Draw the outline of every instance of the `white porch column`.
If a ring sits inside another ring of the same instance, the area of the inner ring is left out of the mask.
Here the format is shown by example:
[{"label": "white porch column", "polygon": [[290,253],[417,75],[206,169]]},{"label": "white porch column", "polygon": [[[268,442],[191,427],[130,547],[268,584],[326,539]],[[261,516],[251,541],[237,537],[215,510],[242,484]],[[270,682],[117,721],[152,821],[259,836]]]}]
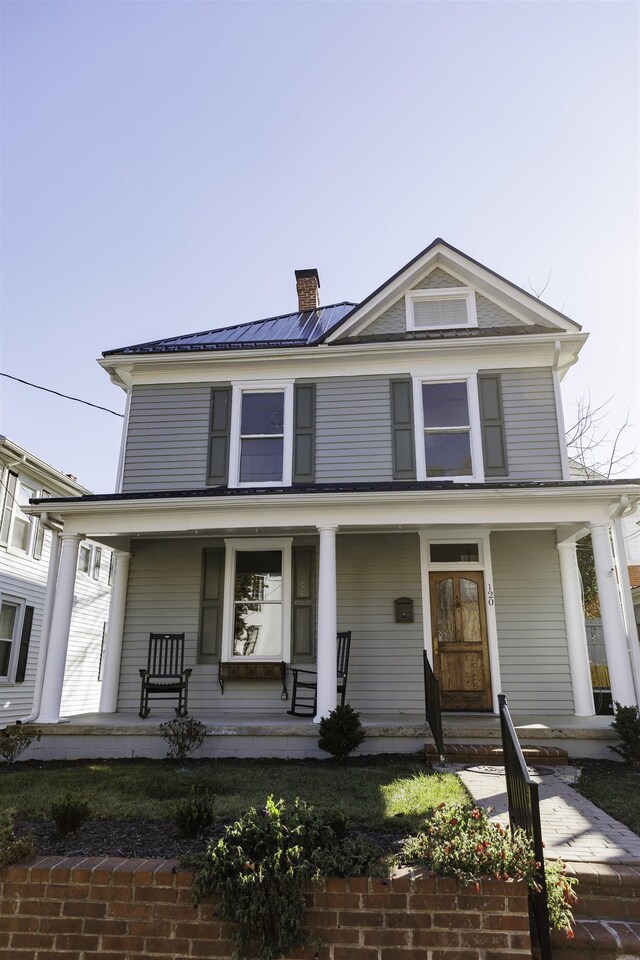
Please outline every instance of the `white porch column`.
[{"label": "white porch column", "polygon": [[61,533],[62,548],[57,587],[52,614],[40,710],[38,721],[42,723],[58,723],[60,718],[60,707],[73,603],[75,581],[79,546],[84,536]]},{"label": "white porch column", "polygon": [[638,703],[640,704],[640,646],[633,602],[621,518],[613,519],[612,529],[618,579],[619,590],[621,598],[631,664]]},{"label": "white porch column", "polygon": [[634,687],[626,634],[618,590],[614,572],[614,562],[609,535],[609,528],[607,524],[592,524],[590,528],[591,533],[604,639],[611,685],[612,699],[625,706],[631,706],[637,703]]},{"label": "white porch column", "polygon": [[590,672],[585,622],[581,593],[575,542],[564,542],[557,545],[559,556],[567,638],[568,653],[575,712],[576,716],[591,716],[595,714],[595,710]]},{"label": "white porch column", "polygon": [[99,709],[100,713],[116,713],[122,648],[130,558],[130,554],[123,551],[114,551],[114,563],[111,601],[103,654],[102,682]]},{"label": "white porch column", "polygon": [[319,723],[322,718],[330,713],[337,706],[337,594],[336,571],[336,526],[318,527],[320,540],[319,555],[318,620],[317,679],[317,712],[314,722]]}]

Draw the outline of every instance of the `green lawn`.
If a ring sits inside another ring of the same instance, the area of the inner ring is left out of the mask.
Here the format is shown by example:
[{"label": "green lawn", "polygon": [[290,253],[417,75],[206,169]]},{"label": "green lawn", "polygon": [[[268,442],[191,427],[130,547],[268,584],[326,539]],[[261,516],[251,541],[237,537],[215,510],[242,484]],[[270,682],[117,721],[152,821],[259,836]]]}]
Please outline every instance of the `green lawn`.
[{"label": "green lawn", "polygon": [[469,797],[455,774],[431,772],[417,755],[408,757],[362,758],[344,761],[204,760],[189,762],[185,770],[169,761],[95,761],[67,763],[19,764],[0,767],[0,807],[10,808],[25,816],[49,816],[51,803],[70,793],[88,800],[94,817],[110,819],[171,819],[175,801],[187,794],[194,785],[198,791],[207,789],[214,797],[216,818],[228,822],[250,806],[262,806],[269,793],[288,802],[299,796],[321,811],[341,813],[354,823],[376,830],[397,830],[414,827],[428,810],[443,802],[465,801]]},{"label": "green lawn", "polygon": [[640,836],[640,771],[625,764],[603,761],[580,761],[582,774],[575,787],[579,792],[616,819],[623,823]]}]

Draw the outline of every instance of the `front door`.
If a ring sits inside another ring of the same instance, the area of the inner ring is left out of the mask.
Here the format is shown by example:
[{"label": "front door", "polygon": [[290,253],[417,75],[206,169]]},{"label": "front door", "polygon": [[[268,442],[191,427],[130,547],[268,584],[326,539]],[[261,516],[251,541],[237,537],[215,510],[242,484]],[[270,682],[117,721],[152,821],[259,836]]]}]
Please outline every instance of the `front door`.
[{"label": "front door", "polygon": [[492,703],[484,596],[484,579],[481,571],[461,572],[446,571],[430,573],[430,589],[434,671],[440,685],[442,710],[479,711],[492,710]]}]

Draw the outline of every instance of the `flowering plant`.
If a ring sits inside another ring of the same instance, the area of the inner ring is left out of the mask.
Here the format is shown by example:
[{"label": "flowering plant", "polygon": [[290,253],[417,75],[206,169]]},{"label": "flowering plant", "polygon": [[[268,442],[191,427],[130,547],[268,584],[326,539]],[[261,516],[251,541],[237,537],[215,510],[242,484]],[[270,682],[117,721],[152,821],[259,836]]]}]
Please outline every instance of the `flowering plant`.
[{"label": "flowering plant", "polygon": [[[427,865],[434,876],[455,876],[461,883],[474,884],[478,891],[480,877],[488,876],[507,881],[525,881],[532,891],[539,891],[539,865],[535,859],[531,842],[522,829],[513,830],[489,819],[487,810],[462,804],[450,805],[442,804],[427,817],[422,831],[404,842],[401,856],[405,863]],[[573,890],[578,880],[566,876],[564,864],[560,861],[546,863],[546,883],[551,927],[566,930],[568,938],[572,938],[572,905],[577,899]]]}]

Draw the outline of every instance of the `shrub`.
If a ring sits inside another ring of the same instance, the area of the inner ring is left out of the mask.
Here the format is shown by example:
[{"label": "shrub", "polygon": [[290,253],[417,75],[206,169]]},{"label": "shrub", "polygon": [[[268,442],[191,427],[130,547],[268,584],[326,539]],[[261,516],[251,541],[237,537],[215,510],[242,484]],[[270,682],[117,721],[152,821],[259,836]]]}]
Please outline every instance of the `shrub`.
[{"label": "shrub", "polygon": [[64,836],[79,829],[86,820],[90,818],[91,813],[89,805],[85,800],[78,798],[74,798],[71,794],[67,793],[64,799],[51,805],[51,816],[54,822],[57,835]]},{"label": "shrub", "polygon": [[317,880],[329,875],[360,875],[373,871],[380,860],[380,849],[363,838],[348,838],[344,821],[323,819],[309,806],[297,798],[289,811],[283,801],[275,802],[270,796],[262,810],[251,809],[225,829],[225,836],[209,846],[206,852],[195,859],[196,872],[191,894],[196,905],[212,892],[220,895],[219,912],[221,917],[240,925],[234,936],[236,946],[233,957],[244,957],[248,941],[253,938],[258,942],[263,960],[270,960],[290,952],[295,945],[306,941],[301,931],[304,908],[304,883],[309,878]]},{"label": "shrub", "polygon": [[[405,863],[427,865],[436,876],[453,876],[465,884],[477,883],[482,876],[491,876],[504,880],[524,880],[532,891],[539,891],[538,869],[531,842],[523,830],[514,830],[490,821],[486,810],[461,804],[449,805],[442,804],[426,818],[424,830],[403,842],[402,859]],[[573,890],[578,880],[566,876],[563,861],[549,862],[545,867],[547,893],[551,926],[565,930],[569,938],[574,937],[571,926],[573,918],[572,905],[577,899]]]},{"label": "shrub", "polygon": [[185,718],[177,718],[160,724],[160,732],[168,747],[168,756],[179,761],[183,761],[203,743],[206,735],[207,727],[195,718],[187,717]]},{"label": "shrub", "polygon": [[13,763],[28,747],[32,742],[40,740],[41,735],[22,725],[16,724],[17,725],[5,727],[0,733],[0,756],[4,759],[7,764]]},{"label": "shrub", "polygon": [[620,738],[621,743],[610,748],[621,756],[627,761],[636,764],[640,763],[640,718],[638,706],[622,706],[619,702],[615,702],[615,715],[611,725]]},{"label": "shrub", "polygon": [[34,856],[36,852],[35,842],[33,836],[29,835],[19,837],[14,834],[13,811],[0,809],[0,866],[9,865]]},{"label": "shrub", "polygon": [[175,814],[174,819],[180,835],[185,838],[196,838],[202,835],[211,824],[214,818],[212,797],[206,790],[200,793],[196,787],[192,786],[188,796],[178,801],[175,806]]},{"label": "shrub", "polygon": [[320,734],[318,744],[321,750],[328,752],[335,758],[344,758],[355,749],[364,741],[366,734],[361,722],[359,713],[352,708],[350,704],[339,705],[326,717],[321,720],[319,730]]}]

